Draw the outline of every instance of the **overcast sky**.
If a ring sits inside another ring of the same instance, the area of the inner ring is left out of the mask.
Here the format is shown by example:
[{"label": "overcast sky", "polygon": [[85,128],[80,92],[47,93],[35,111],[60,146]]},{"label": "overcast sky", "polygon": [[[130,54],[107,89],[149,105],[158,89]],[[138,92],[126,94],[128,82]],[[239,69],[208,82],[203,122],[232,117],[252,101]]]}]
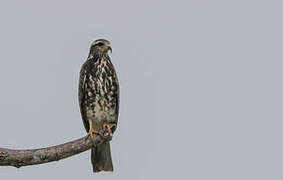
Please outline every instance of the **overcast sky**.
[{"label": "overcast sky", "polygon": [[121,90],[121,104],[118,128],[111,143],[115,173],[93,174],[90,161],[90,150],[62,161],[17,169],[10,167],[0,167],[0,179],[39,179],[43,180],[60,179],[106,180],[145,179],[242,180],[283,179],[282,113],[283,103],[282,69],[283,51],[282,1],[270,0],[189,0],[185,1],[147,0],[92,1],[52,0],[47,1],[29,0],[22,1],[0,0],[0,7],[0,120],[0,147],[23,149],[28,148],[39,148],[60,144],[86,135],[80,116],[77,97],[78,75],[81,65],[87,57],[91,42],[99,38],[111,40],[113,52],[111,56],[119,77]]}]

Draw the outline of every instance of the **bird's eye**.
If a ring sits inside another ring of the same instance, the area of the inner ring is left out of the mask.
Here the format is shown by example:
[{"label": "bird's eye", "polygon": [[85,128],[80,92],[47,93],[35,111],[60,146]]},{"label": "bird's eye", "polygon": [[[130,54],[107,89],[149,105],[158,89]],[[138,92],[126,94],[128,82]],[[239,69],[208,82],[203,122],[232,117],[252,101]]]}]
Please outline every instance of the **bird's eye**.
[{"label": "bird's eye", "polygon": [[104,44],[103,42],[100,42],[96,45],[101,46],[105,45]]}]

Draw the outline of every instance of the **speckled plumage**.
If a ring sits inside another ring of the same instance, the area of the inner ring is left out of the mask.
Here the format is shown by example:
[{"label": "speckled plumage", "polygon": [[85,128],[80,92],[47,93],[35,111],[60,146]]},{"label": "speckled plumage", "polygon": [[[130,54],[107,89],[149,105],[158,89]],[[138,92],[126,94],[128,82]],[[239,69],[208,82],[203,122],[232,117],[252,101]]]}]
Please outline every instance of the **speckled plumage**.
[{"label": "speckled plumage", "polygon": [[[116,130],[118,120],[119,102],[119,85],[117,76],[113,65],[108,54],[108,50],[111,49],[109,41],[100,39],[93,42],[91,46],[89,56],[86,62],[82,66],[80,73],[79,84],[79,101],[81,113],[83,121],[86,131],[90,131],[90,126],[92,123],[92,127],[95,132],[98,132],[103,129],[103,123],[114,124],[113,128],[111,129],[112,133]],[[102,170],[107,171],[113,170],[110,151],[110,147],[109,143],[107,144],[102,144],[101,147],[93,148],[92,151],[92,157],[93,169],[96,173]]]}]

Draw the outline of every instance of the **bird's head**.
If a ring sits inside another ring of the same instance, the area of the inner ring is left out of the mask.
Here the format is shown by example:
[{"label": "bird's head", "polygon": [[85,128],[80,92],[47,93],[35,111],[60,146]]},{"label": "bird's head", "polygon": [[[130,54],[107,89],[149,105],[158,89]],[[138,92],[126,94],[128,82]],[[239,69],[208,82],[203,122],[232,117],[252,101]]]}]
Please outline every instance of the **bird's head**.
[{"label": "bird's head", "polygon": [[96,56],[94,55],[100,55],[107,54],[109,50],[112,52],[112,47],[111,49],[110,42],[108,40],[102,39],[97,39],[99,40],[95,40],[91,45],[90,50],[90,55]]}]

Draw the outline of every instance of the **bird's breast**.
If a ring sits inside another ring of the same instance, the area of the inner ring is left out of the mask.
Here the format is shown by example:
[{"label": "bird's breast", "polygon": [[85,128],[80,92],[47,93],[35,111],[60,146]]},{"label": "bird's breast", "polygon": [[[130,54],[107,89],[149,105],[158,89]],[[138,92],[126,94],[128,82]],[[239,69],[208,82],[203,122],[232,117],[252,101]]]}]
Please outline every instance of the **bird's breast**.
[{"label": "bird's breast", "polygon": [[117,87],[118,85],[116,79],[116,75],[114,71],[108,66],[106,62],[102,62],[92,69],[86,78],[85,91],[85,105],[88,118],[93,119],[96,121],[111,121],[117,118],[117,112],[116,114],[118,104],[117,99]]}]

